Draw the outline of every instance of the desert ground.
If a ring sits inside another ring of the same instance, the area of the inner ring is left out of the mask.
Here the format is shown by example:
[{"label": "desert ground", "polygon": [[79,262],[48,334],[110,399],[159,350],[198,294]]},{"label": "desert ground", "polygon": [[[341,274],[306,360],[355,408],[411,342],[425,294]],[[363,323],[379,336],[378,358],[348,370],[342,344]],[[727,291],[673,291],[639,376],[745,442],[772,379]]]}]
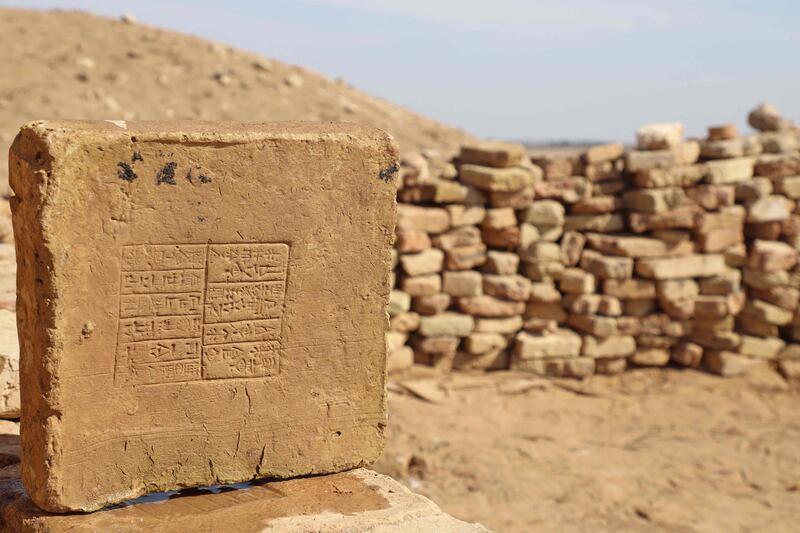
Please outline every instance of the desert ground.
[{"label": "desert ground", "polygon": [[654,532],[796,532],[800,506],[800,409],[800,387],[785,382],[778,374],[763,369],[741,378],[725,379],[690,370],[644,369],[613,376],[594,376],[585,381],[547,381],[506,371],[480,375],[458,374],[447,377],[411,376],[390,383],[390,437],[388,446],[376,469],[392,475],[439,504],[444,510],[463,520],[477,521],[498,532],[586,532],[619,531]]}]

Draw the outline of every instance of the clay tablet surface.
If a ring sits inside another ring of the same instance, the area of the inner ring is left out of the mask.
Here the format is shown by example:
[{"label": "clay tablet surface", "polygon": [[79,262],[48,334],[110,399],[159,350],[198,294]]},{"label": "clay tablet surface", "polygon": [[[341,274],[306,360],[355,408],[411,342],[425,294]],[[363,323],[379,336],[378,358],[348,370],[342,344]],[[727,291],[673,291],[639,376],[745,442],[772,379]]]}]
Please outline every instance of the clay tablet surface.
[{"label": "clay tablet surface", "polygon": [[387,133],[351,125],[289,123],[263,124],[104,121],[98,122],[39,122],[24,126],[11,148],[9,164],[18,265],[23,481],[32,501],[47,511],[92,510],[154,491],[270,477],[280,478],[338,471],[372,463],[382,451],[386,419],[384,338],[395,211],[396,146]]}]

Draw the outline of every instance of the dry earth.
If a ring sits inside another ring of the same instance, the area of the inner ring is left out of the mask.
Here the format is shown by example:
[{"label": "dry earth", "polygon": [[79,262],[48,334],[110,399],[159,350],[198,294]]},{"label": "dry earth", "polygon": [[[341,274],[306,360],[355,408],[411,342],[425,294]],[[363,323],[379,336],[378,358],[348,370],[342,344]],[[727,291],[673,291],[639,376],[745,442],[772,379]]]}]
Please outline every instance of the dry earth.
[{"label": "dry earth", "polygon": [[[304,68],[195,37],[139,24],[130,24],[78,12],[0,9],[0,63],[4,67],[0,80],[0,150],[5,154],[21,124],[32,120],[62,118],[103,119],[193,119],[259,121],[292,120],[347,121],[379,127],[393,134],[404,151],[431,147],[449,153],[470,135],[355,89],[342,80],[332,80]],[[0,179],[6,180],[6,167],[4,163],[0,168]]]},{"label": "dry earth", "polygon": [[595,376],[586,381],[547,381],[506,372],[479,376],[458,375],[440,380],[411,379],[390,384],[390,442],[376,469],[395,476],[458,518],[482,523],[499,532],[797,532],[800,518],[800,388],[788,386],[778,375],[766,370],[743,378],[724,379],[692,371],[661,369],[629,372],[615,377]]}]

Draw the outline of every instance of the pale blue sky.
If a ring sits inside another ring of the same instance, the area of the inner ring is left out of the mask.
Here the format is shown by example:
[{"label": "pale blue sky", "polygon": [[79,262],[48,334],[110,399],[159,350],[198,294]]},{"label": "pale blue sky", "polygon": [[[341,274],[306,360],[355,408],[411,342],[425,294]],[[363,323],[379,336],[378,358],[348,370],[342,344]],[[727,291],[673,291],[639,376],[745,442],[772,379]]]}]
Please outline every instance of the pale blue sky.
[{"label": "pale blue sky", "polygon": [[0,0],[2,6],[78,8],[113,17],[128,11],[143,22],[211,38],[348,80],[354,86],[482,136],[533,139],[608,139],[631,140],[636,126],[649,121],[684,121],[690,134],[701,134],[708,124],[733,121],[744,128],[747,111],[764,99],[775,104],[786,114],[800,121],[800,3],[796,0],[683,0],[655,1],[567,0],[557,1],[503,0],[484,1],[464,0],[231,0],[223,1],[199,0]]}]

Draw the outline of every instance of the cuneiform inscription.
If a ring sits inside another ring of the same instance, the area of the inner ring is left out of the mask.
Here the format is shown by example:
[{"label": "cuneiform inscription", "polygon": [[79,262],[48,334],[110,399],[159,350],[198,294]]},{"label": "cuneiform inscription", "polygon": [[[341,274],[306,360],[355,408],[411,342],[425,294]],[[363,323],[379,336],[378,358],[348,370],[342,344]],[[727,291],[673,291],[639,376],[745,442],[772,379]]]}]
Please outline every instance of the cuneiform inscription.
[{"label": "cuneiform inscription", "polygon": [[251,244],[208,244],[132,245],[123,247],[120,287],[119,327],[114,380],[119,384],[141,385],[211,379],[264,377],[278,374],[280,369],[281,337],[289,248],[286,243],[255,243]]}]

